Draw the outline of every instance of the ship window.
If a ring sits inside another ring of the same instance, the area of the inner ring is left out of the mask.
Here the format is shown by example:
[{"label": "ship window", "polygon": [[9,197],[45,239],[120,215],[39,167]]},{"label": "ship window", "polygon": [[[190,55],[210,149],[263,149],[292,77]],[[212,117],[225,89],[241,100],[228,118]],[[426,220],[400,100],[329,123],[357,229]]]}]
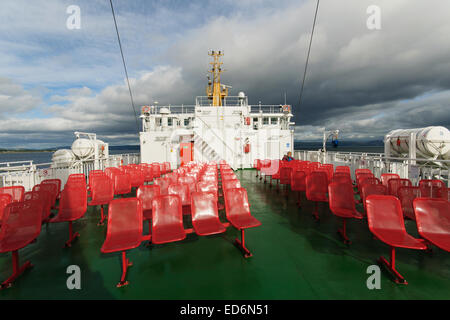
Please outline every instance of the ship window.
[{"label": "ship window", "polygon": [[157,118],[156,120],[156,124],[157,126],[161,126],[162,120],[161,118]]},{"label": "ship window", "polygon": [[172,126],[173,122],[173,119],[172,118],[168,118],[168,126]]},{"label": "ship window", "polygon": [[258,118],[253,118],[253,123],[256,124],[258,123]]},{"label": "ship window", "polygon": [[184,119],[184,126],[189,126],[189,119]]},{"label": "ship window", "polygon": [[269,123],[269,118],[263,118],[263,125],[268,125]]},{"label": "ship window", "polygon": [[278,124],[278,118],[271,118],[271,123],[272,125],[277,124]]}]

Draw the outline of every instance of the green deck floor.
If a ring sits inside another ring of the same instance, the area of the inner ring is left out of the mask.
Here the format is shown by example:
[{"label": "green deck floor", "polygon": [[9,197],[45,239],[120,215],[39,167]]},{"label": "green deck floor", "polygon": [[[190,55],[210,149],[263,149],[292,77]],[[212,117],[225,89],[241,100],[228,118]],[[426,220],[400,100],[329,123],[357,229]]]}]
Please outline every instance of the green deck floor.
[{"label": "green deck floor", "polygon": [[[98,227],[99,207],[90,208],[83,219],[75,222],[74,227],[82,236],[69,248],[62,248],[68,234],[67,223],[44,225],[37,242],[20,251],[21,262],[28,258],[34,265],[17,280],[12,288],[0,291],[0,299],[450,299],[450,254],[434,247],[432,252],[422,252],[404,249],[397,250],[397,268],[409,282],[408,286],[394,284],[386,270],[381,272],[381,290],[368,290],[366,284],[367,277],[366,270],[381,255],[389,256],[389,247],[372,237],[367,226],[367,221],[350,221],[347,232],[353,243],[349,246],[343,245],[336,231],[340,221],[330,213],[326,205],[321,205],[320,214],[321,219],[318,223],[311,217],[312,203],[305,201],[302,209],[296,208],[294,192],[290,192],[288,197],[256,179],[253,169],[236,172],[248,193],[253,215],[262,222],[262,226],[246,231],[246,242],[254,256],[246,260],[231,242],[238,234],[231,226],[223,235],[200,237],[190,233],[185,241],[163,245],[141,246],[129,252],[128,256],[134,264],[129,270],[128,277],[130,284],[122,288],[115,288],[121,274],[120,254],[101,254],[100,249],[106,234],[106,226]],[[70,265],[78,265],[81,269],[81,290],[68,290],[66,286],[66,268]],[[11,254],[0,254],[0,280],[5,279],[11,272]],[[407,230],[417,238],[415,222],[407,221]],[[186,221],[185,227],[191,227],[190,222]]]}]

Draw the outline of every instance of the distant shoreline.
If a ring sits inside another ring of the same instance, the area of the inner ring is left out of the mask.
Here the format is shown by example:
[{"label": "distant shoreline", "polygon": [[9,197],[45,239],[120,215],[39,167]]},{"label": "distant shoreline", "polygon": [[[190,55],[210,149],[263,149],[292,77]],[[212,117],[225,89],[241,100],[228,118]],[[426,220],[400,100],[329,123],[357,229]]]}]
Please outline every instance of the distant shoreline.
[{"label": "distant shoreline", "polygon": [[54,152],[57,150],[0,150],[0,154],[20,153],[31,153],[48,152]]}]

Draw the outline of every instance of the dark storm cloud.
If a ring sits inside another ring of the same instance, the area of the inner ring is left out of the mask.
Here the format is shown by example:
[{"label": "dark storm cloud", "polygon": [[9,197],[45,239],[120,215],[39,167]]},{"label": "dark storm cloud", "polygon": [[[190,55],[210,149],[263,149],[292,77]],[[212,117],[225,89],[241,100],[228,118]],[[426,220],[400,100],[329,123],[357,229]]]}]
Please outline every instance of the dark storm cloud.
[{"label": "dark storm cloud", "polygon": [[[232,95],[242,91],[248,94],[250,103],[277,104],[284,102],[284,92],[295,113],[296,139],[320,139],[323,128],[340,128],[344,139],[379,138],[392,129],[436,125],[449,126],[450,68],[450,22],[449,17],[450,3],[443,1],[387,1],[349,0],[343,1],[321,0],[302,103],[299,107],[299,94],[315,5],[315,1],[282,1],[275,7],[271,1],[238,1],[226,0],[217,12],[211,2],[194,1],[181,9],[169,1],[158,3],[159,7],[148,10],[146,1],[130,6],[119,5],[117,14],[130,73],[136,106],[151,104],[156,100],[163,104],[194,104],[195,95],[204,95],[209,58],[206,53],[211,49],[225,50],[223,83],[233,86]],[[22,117],[12,114],[0,120],[0,132],[19,135],[24,133],[33,134],[37,137],[48,132],[62,140],[72,140],[73,130],[96,132],[117,143],[138,142],[134,117],[125,83],[119,81],[123,76],[114,35],[110,31],[110,17],[106,11],[98,10],[89,21],[96,31],[91,38],[94,48],[85,43],[73,52],[79,57],[79,65],[72,65],[63,78],[66,82],[72,75],[78,84],[52,94],[38,118]],[[366,11],[370,5],[378,5],[381,11],[381,30],[368,30],[366,23],[369,16]],[[52,73],[44,72],[43,66],[30,66],[35,78],[42,74],[44,83],[50,82]],[[30,102],[34,96],[24,90],[9,95],[26,96]],[[51,68],[56,82],[62,66]],[[5,53],[4,61],[14,61],[14,57]],[[43,33],[48,32],[46,25],[39,24]],[[94,89],[94,83],[109,84]],[[94,64],[89,57],[95,57]]]}]

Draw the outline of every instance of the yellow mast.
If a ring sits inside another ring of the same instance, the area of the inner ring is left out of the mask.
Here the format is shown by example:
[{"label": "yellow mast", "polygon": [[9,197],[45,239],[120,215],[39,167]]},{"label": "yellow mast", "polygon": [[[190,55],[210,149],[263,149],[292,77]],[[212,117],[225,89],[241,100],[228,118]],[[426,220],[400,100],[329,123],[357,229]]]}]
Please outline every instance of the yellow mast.
[{"label": "yellow mast", "polygon": [[213,57],[214,61],[209,63],[213,66],[209,72],[212,74],[213,81],[208,77],[209,81],[206,90],[207,97],[212,100],[212,106],[223,106],[222,100],[228,95],[228,88],[223,85],[222,87],[220,80],[220,76],[223,71],[221,67],[223,63],[219,60],[224,54],[220,51],[212,51],[207,54]]}]

